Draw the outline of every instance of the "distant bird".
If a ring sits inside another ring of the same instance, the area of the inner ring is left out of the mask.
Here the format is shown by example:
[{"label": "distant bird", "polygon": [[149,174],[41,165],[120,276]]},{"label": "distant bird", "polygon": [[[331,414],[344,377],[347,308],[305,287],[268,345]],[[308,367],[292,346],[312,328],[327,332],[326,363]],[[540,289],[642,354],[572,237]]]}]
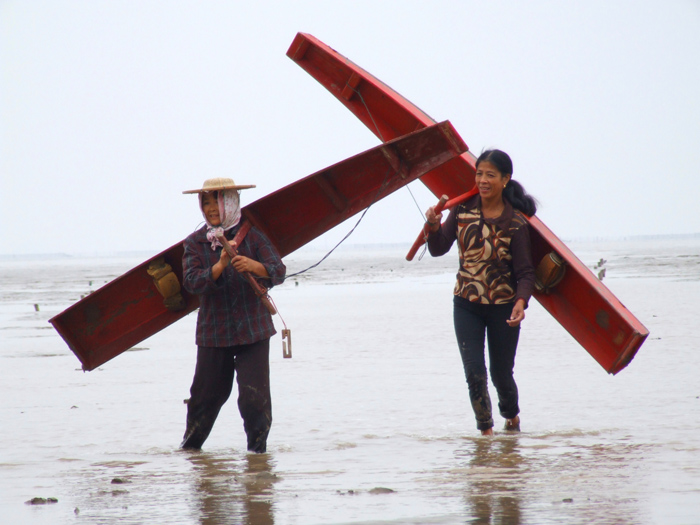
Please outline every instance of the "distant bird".
[{"label": "distant bird", "polygon": [[606,272],[606,271],[605,267],[598,272],[598,278],[601,282],[605,276]]}]

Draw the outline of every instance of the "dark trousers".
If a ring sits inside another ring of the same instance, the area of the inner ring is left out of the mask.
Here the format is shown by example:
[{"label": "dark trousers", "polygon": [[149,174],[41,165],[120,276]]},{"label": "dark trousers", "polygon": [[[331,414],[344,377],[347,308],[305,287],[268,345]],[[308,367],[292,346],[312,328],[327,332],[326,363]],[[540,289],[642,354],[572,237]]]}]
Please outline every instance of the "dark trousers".
[{"label": "dark trousers", "polygon": [[468,386],[470,399],[479,430],[486,430],[494,426],[485,360],[485,339],[488,339],[489,363],[490,376],[498,394],[500,414],[505,418],[513,418],[519,413],[518,398],[518,389],[513,377],[514,362],[519,335],[520,327],[510,327],[506,322],[512,312],[513,304],[486,305],[471,302],[455,295],[454,302],[454,318],[455,330]]},{"label": "dark trousers", "polygon": [[191,397],[188,403],[186,432],[181,447],[199,449],[209,435],[221,408],[228,399],[231,393],[235,374],[238,385],[238,408],[244,423],[244,429],[247,436],[247,447],[249,451],[261,453],[266,451],[266,443],[272,422],[269,374],[269,338],[252,344],[228,347],[198,347],[196,368],[192,385],[190,391]]}]

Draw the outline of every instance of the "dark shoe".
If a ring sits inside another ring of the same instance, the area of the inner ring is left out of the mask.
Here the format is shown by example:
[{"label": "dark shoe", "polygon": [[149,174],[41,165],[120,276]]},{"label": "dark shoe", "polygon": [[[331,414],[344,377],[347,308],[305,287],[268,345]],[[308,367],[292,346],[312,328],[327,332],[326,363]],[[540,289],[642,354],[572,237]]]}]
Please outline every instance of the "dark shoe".
[{"label": "dark shoe", "polygon": [[510,419],[506,419],[506,420],[504,428],[505,431],[514,432],[520,432],[520,419],[518,415],[514,416],[516,417]]}]

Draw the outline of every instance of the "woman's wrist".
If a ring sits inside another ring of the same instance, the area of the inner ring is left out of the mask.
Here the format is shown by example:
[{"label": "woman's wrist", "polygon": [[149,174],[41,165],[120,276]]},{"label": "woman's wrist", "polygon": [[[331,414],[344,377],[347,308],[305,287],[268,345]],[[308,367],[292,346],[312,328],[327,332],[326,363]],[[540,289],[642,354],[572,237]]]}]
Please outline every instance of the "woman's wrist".
[{"label": "woman's wrist", "polygon": [[440,221],[438,220],[434,222],[427,220],[426,219],[426,223],[430,232],[434,233],[438,231],[440,227]]},{"label": "woman's wrist", "polygon": [[259,272],[256,272],[259,277],[269,279],[270,277],[269,273],[265,265],[258,261],[259,268]]}]

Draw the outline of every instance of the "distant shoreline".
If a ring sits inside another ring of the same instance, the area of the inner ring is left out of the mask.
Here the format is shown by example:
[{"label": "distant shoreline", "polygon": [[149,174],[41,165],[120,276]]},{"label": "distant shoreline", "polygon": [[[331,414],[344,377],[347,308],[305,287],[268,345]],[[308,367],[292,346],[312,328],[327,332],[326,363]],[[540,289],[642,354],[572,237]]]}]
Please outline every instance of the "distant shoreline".
[{"label": "distant shoreline", "polygon": [[[131,251],[80,253],[36,253],[14,254],[0,254],[0,261],[12,261],[45,259],[66,260],[81,258],[137,258],[145,260],[160,253],[156,248],[152,251],[143,250]],[[590,237],[561,238],[565,244],[574,243],[591,243],[664,241],[685,240],[700,240],[700,233],[687,234],[636,235],[626,236]],[[395,251],[407,250],[411,247],[409,242],[395,242],[393,243],[367,243],[343,244],[337,247],[336,251],[346,252],[355,251],[369,252],[374,251]],[[294,254],[327,252],[333,249],[333,245],[312,244],[299,249]]]}]

